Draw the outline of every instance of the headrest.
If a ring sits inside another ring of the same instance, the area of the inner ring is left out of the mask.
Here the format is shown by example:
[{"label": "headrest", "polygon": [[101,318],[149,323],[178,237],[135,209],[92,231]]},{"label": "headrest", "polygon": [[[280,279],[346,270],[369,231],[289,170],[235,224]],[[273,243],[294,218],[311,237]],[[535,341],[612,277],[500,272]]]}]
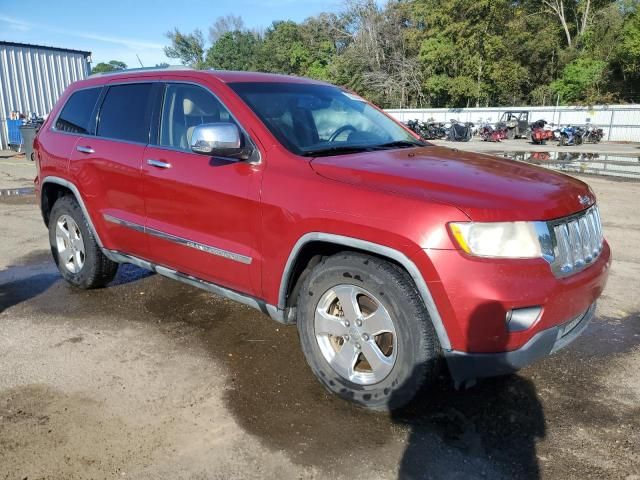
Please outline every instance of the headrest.
[{"label": "headrest", "polygon": [[201,92],[197,90],[191,90],[186,92],[183,101],[183,111],[185,116],[213,116],[218,114],[217,101],[205,92]]}]

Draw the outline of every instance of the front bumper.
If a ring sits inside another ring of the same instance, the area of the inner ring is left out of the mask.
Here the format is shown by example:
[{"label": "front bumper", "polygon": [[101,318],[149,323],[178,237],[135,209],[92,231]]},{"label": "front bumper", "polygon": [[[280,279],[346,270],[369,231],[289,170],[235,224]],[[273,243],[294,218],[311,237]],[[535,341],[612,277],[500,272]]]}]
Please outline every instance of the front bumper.
[{"label": "front bumper", "polygon": [[527,343],[517,350],[497,353],[470,353],[453,350],[445,353],[446,358],[450,372],[456,386],[462,385],[469,381],[484,377],[497,376],[512,373],[547,355],[554,353],[572,342],[583,332],[594,315],[596,303],[593,303],[586,311],[564,323],[541,331],[534,335]]}]

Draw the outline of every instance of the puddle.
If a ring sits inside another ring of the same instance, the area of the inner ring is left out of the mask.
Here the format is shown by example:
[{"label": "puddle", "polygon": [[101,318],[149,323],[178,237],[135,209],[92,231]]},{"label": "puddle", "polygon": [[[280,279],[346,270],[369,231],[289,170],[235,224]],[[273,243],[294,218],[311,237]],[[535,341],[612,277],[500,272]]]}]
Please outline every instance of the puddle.
[{"label": "puddle", "polygon": [[35,193],[35,189],[32,187],[25,187],[21,188],[5,189],[0,189],[0,197],[8,197],[21,196],[32,195]]},{"label": "puddle", "polygon": [[576,152],[497,152],[496,155],[519,161],[525,162],[568,173],[594,175],[625,179],[640,180],[640,157],[615,154],[583,153]]},{"label": "puddle", "polygon": [[29,204],[34,203],[35,199],[34,195],[35,191],[33,187],[24,187],[22,188],[0,189],[0,203],[3,204],[16,205]]}]

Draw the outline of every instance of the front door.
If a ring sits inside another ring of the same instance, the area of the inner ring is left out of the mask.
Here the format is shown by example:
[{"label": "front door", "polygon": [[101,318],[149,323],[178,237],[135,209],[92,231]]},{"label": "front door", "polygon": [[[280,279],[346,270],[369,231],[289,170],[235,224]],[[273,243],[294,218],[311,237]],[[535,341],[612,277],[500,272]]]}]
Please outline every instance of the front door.
[{"label": "front door", "polygon": [[[190,149],[190,139],[194,127],[202,123],[235,122],[229,112],[209,90],[201,86],[187,83],[168,83],[166,87],[160,118],[156,145],[149,145],[146,149],[142,166],[147,220],[145,230],[149,239],[151,261],[241,292],[259,296],[259,280],[261,259],[258,254],[258,231],[260,224],[260,187],[263,165],[193,153]],[[251,142],[245,134],[244,142]]]}]

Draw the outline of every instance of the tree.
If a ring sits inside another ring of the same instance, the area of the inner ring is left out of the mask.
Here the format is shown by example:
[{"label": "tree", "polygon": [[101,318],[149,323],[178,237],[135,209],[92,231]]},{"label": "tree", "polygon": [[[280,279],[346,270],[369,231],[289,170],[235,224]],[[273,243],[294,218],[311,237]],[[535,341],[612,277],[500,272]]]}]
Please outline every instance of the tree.
[{"label": "tree", "polygon": [[260,41],[250,32],[236,30],[222,34],[207,52],[206,61],[207,66],[217,69],[230,70],[238,70],[245,71],[255,69],[260,45]]},{"label": "tree", "polygon": [[551,86],[560,96],[560,100],[565,103],[585,103],[592,104],[601,102],[603,98],[600,88],[606,78],[606,69],[607,65],[604,61],[587,58],[579,58],[566,66],[560,79],[552,82]]},{"label": "tree", "polygon": [[237,31],[240,32],[245,31],[243,19],[239,16],[227,15],[218,17],[209,28],[209,41],[214,45],[224,34]]},{"label": "tree", "polygon": [[486,105],[549,104],[561,96],[563,102],[593,103],[620,100],[632,101],[640,99],[640,28],[639,0],[390,0],[384,6],[377,0],[346,0],[341,12],[316,14],[303,22],[275,21],[263,32],[246,29],[241,17],[230,15],[218,18],[209,28],[210,46],[207,50],[200,30],[185,35],[177,29],[167,35],[172,44],[166,49],[168,55],[187,65],[239,70],[257,70],[313,77],[341,85],[384,107],[462,107]]},{"label": "tree", "polygon": [[193,68],[204,68],[204,39],[201,31],[197,29],[189,34],[183,34],[177,28],[172,32],[167,32],[166,36],[171,42],[171,46],[164,47],[164,52],[167,57],[179,59],[183,65],[189,66]]},{"label": "tree", "polygon": [[310,52],[304,43],[300,26],[292,21],[276,21],[266,30],[264,39],[261,45],[257,63],[258,69],[268,72],[301,75],[305,72],[311,56]]},{"label": "tree", "polygon": [[110,72],[114,71],[123,70],[127,68],[127,66],[123,61],[112,60],[107,63],[102,62],[95,65],[92,70],[92,74]]}]

